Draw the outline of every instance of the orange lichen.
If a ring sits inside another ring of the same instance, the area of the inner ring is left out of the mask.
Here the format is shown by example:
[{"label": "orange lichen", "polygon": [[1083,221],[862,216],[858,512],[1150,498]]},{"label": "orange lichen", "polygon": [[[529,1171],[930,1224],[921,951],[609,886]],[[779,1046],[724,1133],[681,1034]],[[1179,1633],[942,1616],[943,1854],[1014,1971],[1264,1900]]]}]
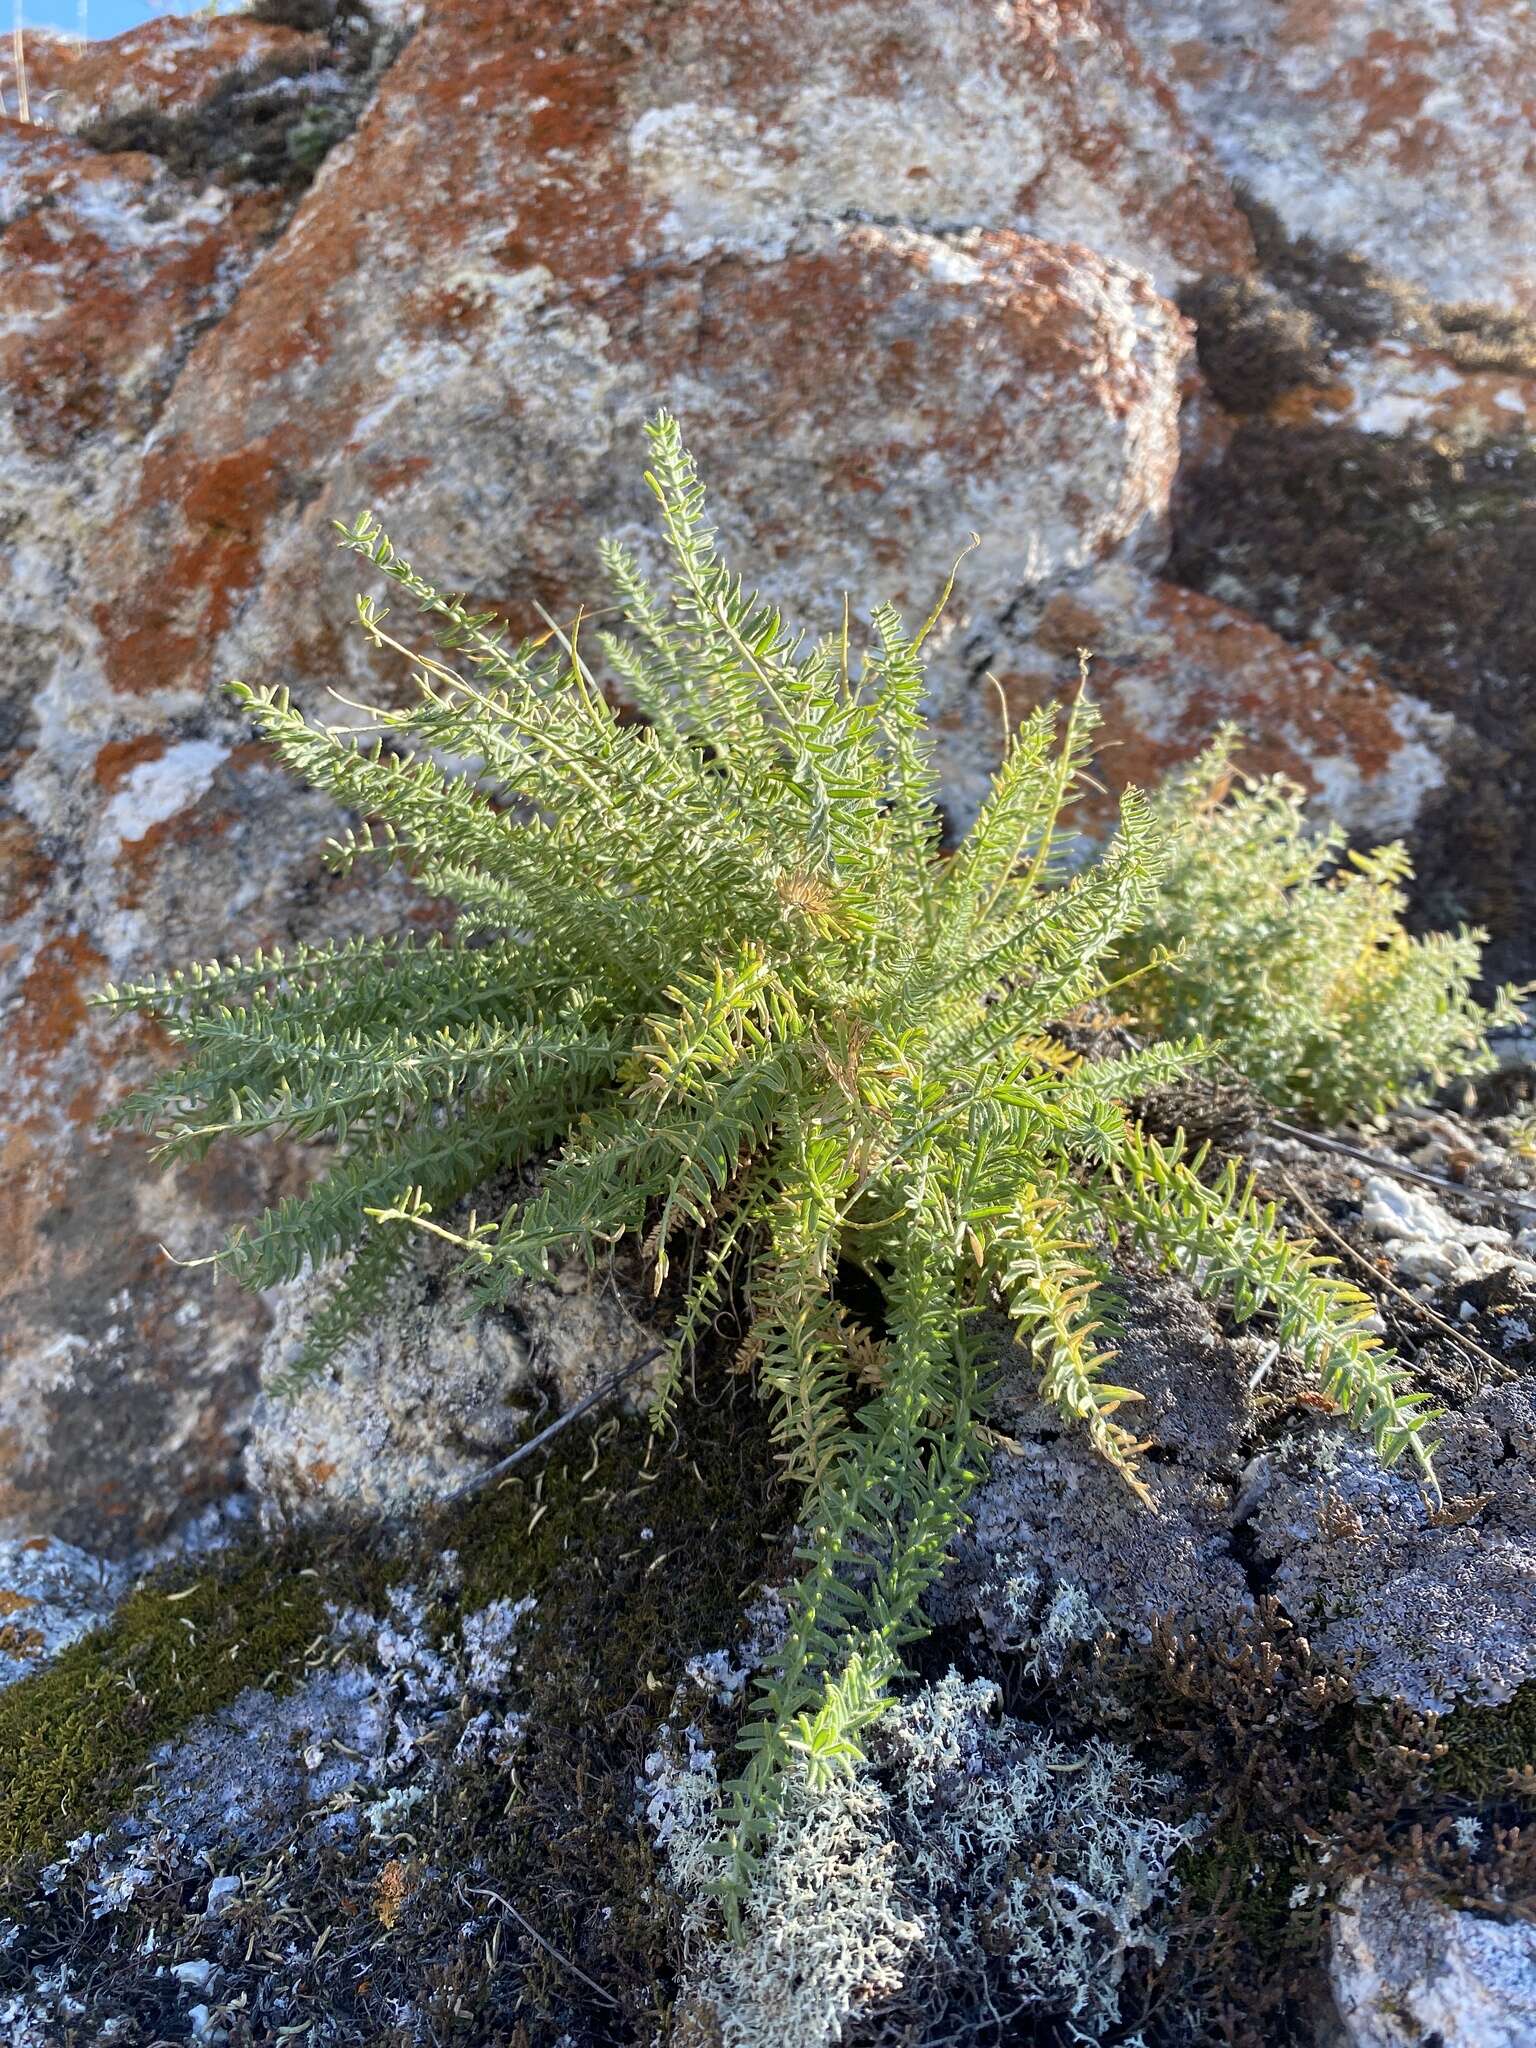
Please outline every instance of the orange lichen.
[{"label": "orange lichen", "polygon": [[1090,608],[1065,594],[1047,604],[1033,641],[1043,656],[1038,665],[1012,667],[999,675],[1013,722],[1043,702],[1063,700],[1077,689],[1076,647],[1085,645],[1093,655],[1091,690],[1103,718],[1097,774],[1106,789],[1082,799],[1077,821],[1096,830],[1113,822],[1117,790],[1132,784],[1146,788],[1189,759],[1226,722],[1236,722],[1245,735],[1243,765],[1252,773],[1285,772],[1311,791],[1319,787],[1314,762],[1344,760],[1366,785],[1384,778],[1406,742],[1393,713],[1400,700],[1366,660],[1335,663],[1312,647],[1292,645],[1256,621],[1182,587],[1157,583],[1134,620],[1110,617],[1101,625]]},{"label": "orange lichen", "polygon": [[374,1891],[374,1907],[377,1919],[384,1931],[391,1931],[397,1923],[415,1887],[414,1879],[419,1875],[419,1867],[398,1858],[391,1858],[380,1871]]},{"label": "orange lichen", "polygon": [[21,817],[0,818],[0,917],[13,920],[32,907],[42,894],[53,871],[53,864],[46,854],[33,828]]},{"label": "orange lichen", "polygon": [[70,1043],[86,1021],[87,1011],[82,984],[99,976],[106,966],[102,955],[78,932],[56,936],[42,948],[20,987],[19,1000],[9,1035],[13,1057],[24,1072],[36,1072]]},{"label": "orange lichen", "polygon": [[93,774],[98,788],[109,796],[138,765],[162,757],[169,744],[168,737],[159,733],[142,733],[131,737],[105,743],[97,753]]},{"label": "orange lichen", "polygon": [[239,602],[256,578],[266,524],[279,501],[283,448],[278,436],[269,436],[223,456],[181,468],[187,451],[177,446],[160,451],[145,464],[145,492],[163,507],[177,483],[182,537],[126,611],[104,600],[95,610],[103,638],[108,679],[115,690],[137,694],[187,680],[195,657],[229,622]]}]

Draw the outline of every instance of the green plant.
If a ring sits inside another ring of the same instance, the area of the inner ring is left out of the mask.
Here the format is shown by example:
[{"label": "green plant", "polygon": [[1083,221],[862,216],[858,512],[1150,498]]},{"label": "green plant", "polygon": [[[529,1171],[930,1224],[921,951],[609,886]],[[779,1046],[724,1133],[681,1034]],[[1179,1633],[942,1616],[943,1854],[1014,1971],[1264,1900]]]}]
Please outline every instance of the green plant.
[{"label": "green plant", "polygon": [[1412,865],[1400,843],[1347,854],[1341,829],[1313,830],[1304,814],[1305,791],[1282,775],[1249,781],[1234,774],[1237,733],[1227,729],[1195,762],[1166,781],[1152,805],[1167,851],[1166,871],[1155,908],[1116,951],[1124,970],[1142,969],[1127,1005],[1153,1036],[1199,1032],[1276,1107],[1333,1124],[1425,1096],[1435,1084],[1492,1067],[1486,1032],[1518,1019],[1519,989],[1500,989],[1489,1009],[1472,998],[1485,934],[1475,930],[1411,937],[1403,923]]},{"label": "green plant", "polygon": [[[730,1865],[741,1876],[797,1770],[816,1783],[851,1764],[912,1639],[979,1464],[985,1312],[1002,1306],[1033,1353],[1046,1395],[1140,1491],[1135,1442],[1116,1414],[1137,1395],[1110,1382],[1105,1301],[1120,1233],[1248,1316],[1264,1311],[1387,1459],[1410,1447],[1428,1470],[1427,1408],[1367,1326],[1370,1303],[1277,1229],[1272,1211],[1131,1123],[1122,1104],[1184,1071],[1196,1049],[1175,1044],[1088,1062],[1050,1036],[1052,1024],[1106,991],[1100,961],[1155,905],[1168,830],[1140,795],[1124,796],[1119,834],[1096,866],[1067,878],[1057,822],[1085,761],[1092,711],[1038,712],[1013,734],[985,807],[958,851],[943,855],[923,699],[923,639],[884,606],[856,673],[845,633],[809,647],[720,564],[674,420],[662,414],[649,431],[671,581],[657,595],[621,547],[604,551],[629,631],[597,638],[645,722],[621,719],[594,682],[572,632],[520,647],[418,578],[366,514],[343,537],[429,617],[460,670],[420,655],[409,707],[371,712],[371,737],[310,724],[282,692],[233,686],[285,763],[363,818],[331,848],[335,865],[400,860],[423,889],[458,906],[451,939],[355,941],[189,969],[102,999],[158,1017],[188,1057],[115,1113],[150,1128],[164,1157],[197,1156],[224,1134],[279,1130],[333,1146],[329,1173],[237,1234],[223,1261],[253,1287],[347,1252],[352,1261],[311,1336],[310,1369],[378,1302],[414,1224],[459,1243],[484,1299],[497,1302],[571,1246],[591,1257],[626,1236],[642,1243],[659,1287],[681,1249],[689,1271],[657,1419],[673,1402],[690,1348],[739,1289],[749,1320],[743,1356],[768,1396],[785,1475],[803,1487],[801,1576],[778,1666],[762,1684],[728,1818]],[[494,1221],[439,1221],[494,1172],[554,1149],[535,1193]],[[838,1287],[850,1267],[876,1283],[885,1327],[855,1325]],[[395,648],[372,602],[358,603],[364,631]]]}]

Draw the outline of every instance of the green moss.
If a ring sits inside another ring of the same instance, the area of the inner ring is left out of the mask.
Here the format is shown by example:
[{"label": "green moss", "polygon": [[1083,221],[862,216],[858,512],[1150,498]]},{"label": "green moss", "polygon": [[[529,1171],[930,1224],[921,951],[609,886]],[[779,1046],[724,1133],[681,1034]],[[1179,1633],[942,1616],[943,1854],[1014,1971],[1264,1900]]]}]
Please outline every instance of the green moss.
[{"label": "green moss", "polygon": [[277,1563],[247,1556],[190,1582],[147,1585],[129,1596],[108,1625],[77,1641],[47,1668],[0,1693],[0,1861],[8,1863],[48,1851],[120,1809],[153,1749],[196,1716],[227,1706],[248,1686],[287,1685],[302,1670],[306,1649],[327,1626],[320,1582]]},{"label": "green moss", "polygon": [[1181,1851],[1174,1868],[1186,1919],[1196,1923],[1227,1921],[1265,1977],[1299,1958],[1316,1940],[1289,1902],[1300,1880],[1300,1864],[1293,1847],[1282,1847],[1273,1840],[1260,1840],[1245,1822],[1227,1817],[1198,1842]]},{"label": "green moss", "polygon": [[1512,1780],[1528,1776],[1536,1767],[1536,1684],[1524,1684],[1506,1704],[1490,1707],[1462,1706],[1438,1724],[1437,1734],[1445,1749],[1434,1770],[1437,1788],[1488,1805],[1507,1798]]},{"label": "green moss", "polygon": [[[392,1583],[422,1583],[428,1560],[456,1551],[462,1582],[434,1616],[444,1636],[493,1598],[537,1597],[509,1704],[528,1716],[514,1771],[471,1760],[434,1779],[431,1808],[414,1823],[397,1916],[379,1923],[380,1867],[395,1853],[364,1831],[352,1839],[297,1837],[280,1852],[276,1897],[335,1934],[302,1991],[302,2011],[386,2048],[417,2038],[393,2018],[408,2004],[442,2043],[651,2040],[668,2022],[676,1912],[635,1814],[635,1784],[689,1657],[735,1639],[743,1594],[782,1560],[784,1506],[759,1405],[719,1381],[680,1411],[675,1434],[652,1444],[644,1418],[590,1422],[557,1441],[550,1461],[455,1509],[411,1523],[388,1539],[330,1530],[202,1562],[199,1573],[146,1586],[49,1668],[0,1695],[0,1857],[15,1863],[9,1908],[31,1931],[11,1975],[42,1955],[70,1954],[91,1991],[90,2023],[126,2013],[157,2039],[167,2020],[157,1958],[187,1934],[185,1884],[175,1871],[100,1923],[75,1888],[39,1899],[31,1871],[75,1835],[129,1809],[153,1749],[253,1685],[279,1691],[302,1679],[317,1640],[329,1636],[328,1603],[383,1613]],[[613,2008],[506,1917],[488,1949],[486,1917],[496,1896],[511,1901],[542,1936],[605,1988]],[[245,1929],[232,1930],[219,1955],[229,1994],[260,1998],[264,1962],[244,1958]],[[723,1744],[735,1731],[693,1692],[688,1709]]]}]

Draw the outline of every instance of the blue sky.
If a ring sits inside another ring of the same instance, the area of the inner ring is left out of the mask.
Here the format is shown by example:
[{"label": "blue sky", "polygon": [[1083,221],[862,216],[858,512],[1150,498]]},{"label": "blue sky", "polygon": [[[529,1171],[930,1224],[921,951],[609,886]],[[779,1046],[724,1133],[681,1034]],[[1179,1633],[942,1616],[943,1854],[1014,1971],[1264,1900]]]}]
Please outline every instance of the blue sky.
[{"label": "blue sky", "polygon": [[[163,13],[193,13],[201,0],[85,0],[85,32],[92,37],[113,36]],[[23,24],[50,27],[78,33],[81,27],[80,0],[20,0]],[[0,21],[8,30],[14,17],[15,0],[0,0]]]}]

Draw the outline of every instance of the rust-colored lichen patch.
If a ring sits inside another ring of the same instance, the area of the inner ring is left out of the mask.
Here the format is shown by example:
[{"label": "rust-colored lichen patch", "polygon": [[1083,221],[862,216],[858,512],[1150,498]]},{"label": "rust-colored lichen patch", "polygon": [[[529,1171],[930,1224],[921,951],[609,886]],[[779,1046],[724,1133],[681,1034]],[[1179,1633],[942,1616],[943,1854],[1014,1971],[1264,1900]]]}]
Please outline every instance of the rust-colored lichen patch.
[{"label": "rust-colored lichen patch", "polygon": [[43,947],[20,985],[20,1002],[9,1034],[12,1051],[20,1066],[33,1071],[68,1044],[86,1020],[85,983],[104,969],[105,959],[80,932],[55,937]]},{"label": "rust-colored lichen patch", "polygon": [[420,1868],[409,1860],[391,1857],[380,1871],[374,1894],[374,1910],[381,1927],[387,1932],[394,1929],[420,1878]]},{"label": "rust-colored lichen patch", "polygon": [[1042,702],[1064,701],[1077,690],[1077,647],[1091,653],[1090,692],[1104,719],[1096,771],[1104,791],[1084,797],[1078,821],[1099,831],[1113,821],[1116,791],[1128,785],[1149,787],[1187,760],[1225,724],[1235,723],[1244,735],[1243,766],[1253,774],[1283,772],[1325,799],[1329,811],[1364,830],[1399,831],[1412,821],[1420,797],[1440,779],[1422,721],[1366,660],[1331,661],[1314,648],[1293,645],[1253,619],[1187,589],[1119,574],[1101,578],[1088,603],[1081,596],[1062,594],[1045,606],[1024,658],[998,674],[1014,720]]},{"label": "rust-colored lichen patch", "polygon": [[20,817],[0,817],[0,920],[15,920],[34,905],[43,892],[53,871],[53,865],[32,827]]},{"label": "rust-colored lichen patch", "polygon": [[179,501],[170,499],[180,536],[127,607],[104,599],[95,610],[103,636],[109,680],[115,689],[136,695],[186,682],[192,664],[226,623],[257,576],[263,530],[280,499],[283,473],[282,444],[274,436],[184,471],[182,449],[173,447],[146,464],[146,486],[163,508],[179,483]]},{"label": "rust-colored lichen patch", "polygon": [[[108,432],[143,431],[168,384],[188,328],[208,315],[229,277],[253,255],[259,226],[227,205],[187,194],[141,154],[103,156],[84,143],[53,132],[0,122],[0,162],[16,185],[0,238],[7,319],[0,331],[0,365],[22,447],[41,459],[67,459],[82,439]],[[140,214],[159,215],[156,234],[143,235],[136,222]]]},{"label": "rust-colored lichen patch", "polygon": [[138,765],[161,758],[169,745],[168,737],[160,733],[142,733],[126,738],[107,742],[97,753],[93,771],[97,786],[108,796],[115,791]]}]

